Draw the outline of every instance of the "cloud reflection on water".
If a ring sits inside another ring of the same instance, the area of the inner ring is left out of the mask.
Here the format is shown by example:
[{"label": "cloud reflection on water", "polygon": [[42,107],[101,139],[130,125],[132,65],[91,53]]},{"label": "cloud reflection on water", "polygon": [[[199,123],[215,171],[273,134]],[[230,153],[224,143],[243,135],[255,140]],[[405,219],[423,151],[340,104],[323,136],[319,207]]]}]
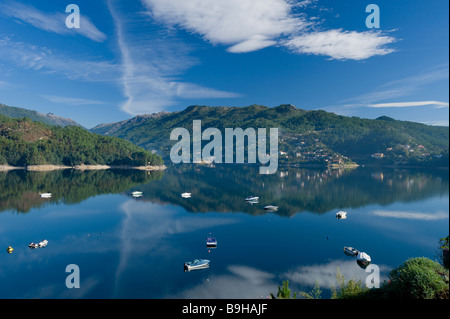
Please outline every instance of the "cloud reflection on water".
[{"label": "cloud reflection on water", "polygon": [[[369,274],[363,269],[358,266],[355,259],[349,260],[335,260],[325,264],[299,266],[286,272],[283,276],[291,282],[296,283],[302,286],[312,286],[317,282],[322,289],[330,289],[339,286],[336,279],[337,271],[338,269],[347,281],[351,279],[362,282],[364,284],[366,279]],[[388,272],[392,269],[384,265],[377,265],[380,269],[380,283],[387,279]]]},{"label": "cloud reflection on water", "polygon": [[[364,285],[367,277],[370,273],[367,273],[357,265],[356,260],[337,260],[324,264],[300,266],[276,275],[256,268],[243,265],[231,265],[227,267],[227,273],[219,275],[213,274],[201,283],[195,286],[189,288],[176,295],[167,296],[167,298],[200,299],[227,299],[231,298],[244,299],[268,298],[272,292],[275,296],[283,280],[288,280],[290,284],[291,296],[295,292],[303,291],[308,292],[317,282],[322,290],[326,289],[330,290],[334,287],[338,287],[338,283],[336,277],[338,269],[344,277],[346,282],[351,279],[359,281]],[[392,269],[384,265],[378,265],[380,269],[380,283],[388,279],[388,273]]]},{"label": "cloud reflection on water", "polygon": [[228,273],[219,275],[213,274],[200,284],[187,289],[176,295],[168,296],[168,298],[195,299],[244,299],[267,298],[271,292],[277,292],[277,283],[276,276],[272,274],[252,267],[241,265],[231,265],[227,267]]},{"label": "cloud reflection on water", "polygon": [[372,216],[373,215],[380,217],[392,218],[401,219],[411,219],[415,220],[434,221],[441,220],[450,218],[447,211],[447,213],[443,211],[439,211],[432,213],[417,212],[403,211],[381,210],[377,210],[372,212]]},{"label": "cloud reflection on water", "polygon": [[175,254],[167,254],[178,248],[170,244],[166,239],[171,236],[178,234],[193,232],[198,230],[236,223],[237,219],[228,217],[212,218],[205,219],[203,216],[197,216],[190,214],[181,214],[179,208],[169,205],[164,206],[147,202],[142,202],[131,200],[124,202],[121,208],[125,215],[119,233],[120,240],[119,254],[120,256],[114,279],[115,284],[114,295],[120,294],[120,284],[121,278],[124,273],[132,270],[134,259],[140,256],[152,254],[152,258],[160,258],[163,265],[170,258]]}]

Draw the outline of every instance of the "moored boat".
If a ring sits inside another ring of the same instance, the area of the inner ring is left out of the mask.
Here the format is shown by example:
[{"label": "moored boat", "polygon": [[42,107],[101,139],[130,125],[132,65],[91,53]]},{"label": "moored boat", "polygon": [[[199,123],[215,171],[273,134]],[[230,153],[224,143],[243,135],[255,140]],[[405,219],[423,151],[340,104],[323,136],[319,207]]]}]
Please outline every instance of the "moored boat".
[{"label": "moored boat", "polygon": [[42,241],[38,243],[39,247],[39,248],[46,247],[48,243],[48,240],[45,239],[43,240]]},{"label": "moored boat", "polygon": [[210,260],[202,259],[194,259],[193,261],[185,262],[184,266],[185,270],[189,271],[193,270],[204,269],[209,267]]},{"label": "moored boat", "polygon": [[371,257],[367,254],[364,252],[360,252],[357,257],[357,263],[361,268],[365,269],[371,262]]},{"label": "moored boat", "polygon": [[134,197],[141,197],[143,194],[143,192],[141,191],[134,191],[130,194]]},{"label": "moored boat", "polygon": [[39,248],[39,244],[38,243],[34,243],[32,242],[27,246],[32,249],[36,249]]},{"label": "moored boat", "polygon": [[344,253],[349,256],[354,257],[358,255],[359,253],[360,252],[356,249],[352,247],[344,247]]},{"label": "moored boat", "polygon": [[212,237],[208,237],[206,240],[206,243],[207,247],[215,247],[217,246],[217,242],[216,238]]},{"label": "moored boat", "polygon": [[48,243],[48,240],[44,239],[38,243],[31,242],[28,246],[30,249],[34,249],[46,247]]},{"label": "moored boat", "polygon": [[338,211],[340,212],[336,213],[336,218],[339,219],[346,219],[347,217],[347,212],[342,211]]}]

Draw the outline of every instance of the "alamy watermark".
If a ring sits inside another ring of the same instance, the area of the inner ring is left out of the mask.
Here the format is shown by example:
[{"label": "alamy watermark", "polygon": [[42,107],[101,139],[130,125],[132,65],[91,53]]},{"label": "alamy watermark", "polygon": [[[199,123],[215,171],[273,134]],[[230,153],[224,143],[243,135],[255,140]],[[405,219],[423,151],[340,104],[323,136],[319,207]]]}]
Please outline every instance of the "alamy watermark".
[{"label": "alamy watermark", "polygon": [[65,283],[66,287],[70,289],[75,288],[80,288],[80,269],[78,265],[74,264],[70,264],[66,266],[66,273],[70,273],[66,278]]},{"label": "alamy watermark", "polygon": [[65,13],[70,13],[67,17],[65,23],[67,28],[71,29],[74,28],[80,28],[80,10],[78,5],[74,4],[68,4],[66,8]]},{"label": "alamy watermark", "polygon": [[375,288],[380,288],[380,271],[379,267],[375,264],[370,264],[365,270],[366,273],[370,273],[366,278],[366,282],[365,280],[366,287],[370,289]]},{"label": "alamy watermark", "polygon": [[[245,139],[247,139],[247,159],[249,164],[256,163],[267,164],[269,165],[260,167],[260,174],[272,174],[276,172],[278,168],[278,128],[270,128],[269,135],[269,140],[270,146],[268,151],[267,146],[267,128],[247,128],[244,130],[241,128],[225,128],[225,140],[223,140],[222,133],[218,128],[207,128],[202,133],[201,120],[193,120],[192,143],[191,142],[191,133],[185,128],[177,128],[173,129],[170,135],[170,140],[180,140],[171,148],[170,155],[170,159],[174,164],[185,163],[191,163],[191,156],[193,163],[211,162],[218,163],[245,163]],[[210,141],[211,141],[202,148],[202,141]],[[225,151],[223,154],[223,141],[225,145]],[[191,143],[192,145],[192,157],[191,154]]]},{"label": "alamy watermark", "polygon": [[366,21],[366,27],[370,29],[375,28],[380,28],[380,10],[378,5],[374,4],[369,4],[366,8],[366,13],[371,13],[367,16]]}]

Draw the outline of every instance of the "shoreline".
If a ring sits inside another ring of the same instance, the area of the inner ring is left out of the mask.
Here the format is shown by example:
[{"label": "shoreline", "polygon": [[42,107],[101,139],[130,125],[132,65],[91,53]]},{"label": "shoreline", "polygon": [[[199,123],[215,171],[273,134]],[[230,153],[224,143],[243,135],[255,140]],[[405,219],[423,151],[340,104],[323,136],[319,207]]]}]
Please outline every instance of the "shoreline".
[{"label": "shoreline", "polygon": [[152,165],[146,166],[137,166],[115,165],[86,165],[81,165],[70,166],[58,165],[32,165],[20,167],[14,166],[4,165],[0,165],[0,171],[20,170],[35,171],[47,171],[62,170],[71,169],[84,171],[87,170],[94,170],[117,169],[122,169],[126,170],[131,169],[147,171],[153,171],[164,170],[167,168],[165,165],[153,166]]}]

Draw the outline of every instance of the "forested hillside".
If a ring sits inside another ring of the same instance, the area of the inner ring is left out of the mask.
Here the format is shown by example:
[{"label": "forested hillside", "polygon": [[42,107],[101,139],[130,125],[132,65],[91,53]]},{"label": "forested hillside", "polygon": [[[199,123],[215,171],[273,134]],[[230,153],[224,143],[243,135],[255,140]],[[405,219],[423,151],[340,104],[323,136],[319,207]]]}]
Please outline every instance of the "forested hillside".
[{"label": "forested hillside", "polygon": [[0,164],[7,164],[13,166],[20,166],[50,164],[71,166],[84,164],[88,165],[130,165],[134,166],[159,165],[163,163],[161,157],[122,139],[94,134],[80,127],[70,126],[66,127],[46,125],[40,122],[35,122],[28,118],[15,119],[0,115]]},{"label": "forested hillside", "polygon": [[183,127],[192,132],[192,120],[201,120],[203,130],[209,127],[217,128],[223,132],[225,128],[279,128],[279,141],[280,159],[282,163],[315,163],[324,164],[348,158],[360,164],[383,164],[448,166],[449,127],[430,126],[419,123],[395,120],[388,117],[381,117],[377,119],[369,119],[342,116],[320,110],[314,111],[301,110],[292,105],[282,105],[272,108],[259,105],[252,105],[247,107],[223,107],[191,106],[180,112],[138,116],[132,119],[116,123],[99,125],[91,130],[96,133],[120,137],[149,150],[154,150],[164,157],[168,156],[171,147],[175,142],[170,140],[170,133],[174,128]]},{"label": "forested hillside", "polygon": [[0,114],[10,117],[15,118],[19,118],[26,117],[31,119],[34,121],[38,121],[53,126],[82,126],[71,119],[65,118],[55,115],[51,113],[44,114],[36,111],[18,107],[14,107],[5,105],[0,103]]}]

